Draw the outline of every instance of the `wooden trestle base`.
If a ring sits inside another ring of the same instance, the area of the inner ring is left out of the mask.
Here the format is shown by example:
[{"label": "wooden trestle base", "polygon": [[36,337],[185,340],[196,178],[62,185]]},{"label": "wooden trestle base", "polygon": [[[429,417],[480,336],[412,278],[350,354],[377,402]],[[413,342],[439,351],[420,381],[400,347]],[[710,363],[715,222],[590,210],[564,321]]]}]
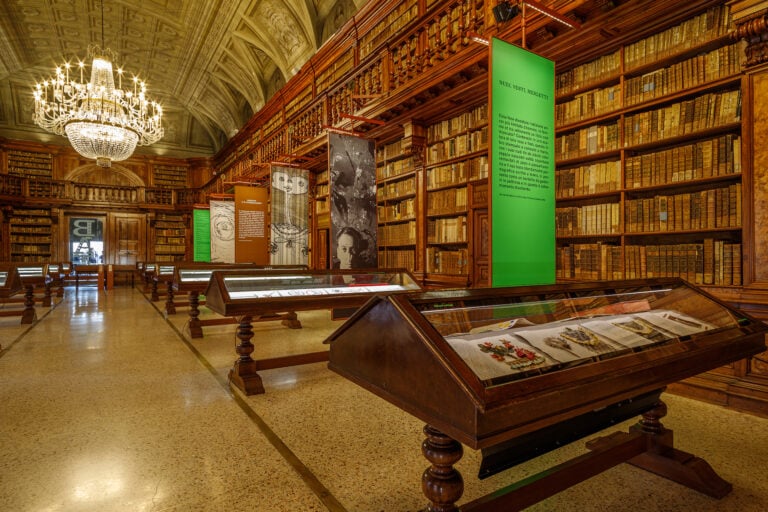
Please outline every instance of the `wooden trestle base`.
[{"label": "wooden trestle base", "polygon": [[[660,420],[666,413],[666,405],[660,401],[653,409],[642,415],[642,419],[627,432],[619,432],[589,441],[586,445],[590,452],[463,505],[460,510],[466,512],[517,511],[528,507],[617,465],[626,462],[715,498],[724,498],[732,489],[732,485],[719,477],[707,462],[702,459],[673,447],[673,432],[664,428]],[[461,444],[427,424],[424,430],[426,438],[422,445],[422,452],[431,465],[424,473],[422,479],[422,489],[429,502],[426,511],[431,512],[459,511],[456,503],[463,493],[463,478],[453,465],[461,459],[463,453]]]},{"label": "wooden trestle base", "polygon": [[[237,319],[233,317],[226,317],[200,320],[200,316],[199,305],[205,304],[199,300],[199,293],[194,291],[189,291],[189,311],[188,309],[190,337],[195,338],[203,338],[203,326],[224,325],[238,323]],[[295,312],[267,314],[257,317],[253,317],[251,321],[275,321],[280,320],[282,325],[292,329],[301,329],[302,325]]]},{"label": "wooden trestle base", "polygon": [[268,314],[261,316],[255,316],[247,315],[240,318],[236,336],[239,341],[236,351],[239,357],[235,362],[229,373],[229,382],[247,395],[261,394],[265,393],[261,377],[256,371],[261,370],[266,370],[319,362],[327,362],[330,358],[327,350],[316,352],[292,355],[266,359],[255,360],[251,358],[255,346],[250,341],[253,336],[252,321],[274,320],[278,317],[289,317],[281,321],[284,325],[289,326],[297,324],[301,327],[295,312],[284,314]]}]

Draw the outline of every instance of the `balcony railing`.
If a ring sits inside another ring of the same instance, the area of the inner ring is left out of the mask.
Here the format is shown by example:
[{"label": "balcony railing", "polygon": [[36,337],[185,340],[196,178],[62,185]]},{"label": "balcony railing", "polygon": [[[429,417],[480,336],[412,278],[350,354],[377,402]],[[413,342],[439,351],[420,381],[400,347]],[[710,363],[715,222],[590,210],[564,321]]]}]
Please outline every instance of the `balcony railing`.
[{"label": "balcony railing", "polygon": [[196,189],[169,189],[78,183],[55,180],[24,178],[16,176],[0,174],[0,197],[25,199],[25,198],[50,200],[51,204],[64,203],[86,203],[90,205],[132,205],[173,207],[178,206],[191,206],[199,202],[200,191]]}]

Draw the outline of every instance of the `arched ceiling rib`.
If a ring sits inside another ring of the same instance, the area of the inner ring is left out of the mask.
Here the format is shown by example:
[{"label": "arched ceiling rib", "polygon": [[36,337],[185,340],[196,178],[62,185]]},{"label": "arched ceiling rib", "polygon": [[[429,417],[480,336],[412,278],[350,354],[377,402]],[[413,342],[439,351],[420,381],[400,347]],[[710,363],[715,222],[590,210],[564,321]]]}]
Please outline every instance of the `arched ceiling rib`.
[{"label": "arched ceiling rib", "polygon": [[[157,145],[159,153],[175,156],[213,155],[224,142],[248,121],[245,117],[261,109],[279,82],[284,83],[312,56],[323,41],[365,2],[349,0],[103,0],[103,22],[104,44],[119,54],[116,63],[147,82],[149,96],[162,104],[166,113],[166,125],[172,125],[171,135],[145,151],[150,154]],[[35,82],[51,76],[55,67],[66,61],[88,60],[88,45],[101,43],[102,25],[102,0],[4,0],[0,5],[0,136],[15,139],[52,140],[31,121],[32,88]],[[210,144],[191,144],[189,131],[195,126],[198,134],[209,133]]]}]

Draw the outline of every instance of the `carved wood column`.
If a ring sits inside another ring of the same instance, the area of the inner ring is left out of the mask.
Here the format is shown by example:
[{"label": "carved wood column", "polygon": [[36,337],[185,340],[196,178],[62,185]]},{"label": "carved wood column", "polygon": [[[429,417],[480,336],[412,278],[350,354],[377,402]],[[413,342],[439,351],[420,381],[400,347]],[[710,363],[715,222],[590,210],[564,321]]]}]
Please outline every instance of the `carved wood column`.
[{"label": "carved wood column", "polygon": [[764,100],[768,92],[768,0],[734,0],[729,3],[735,27],[734,38],[747,40],[745,71],[742,93],[742,156],[744,175],[743,207],[745,214],[743,219],[744,245],[743,274],[745,287],[768,289],[768,147],[765,143],[768,138],[768,103]]}]

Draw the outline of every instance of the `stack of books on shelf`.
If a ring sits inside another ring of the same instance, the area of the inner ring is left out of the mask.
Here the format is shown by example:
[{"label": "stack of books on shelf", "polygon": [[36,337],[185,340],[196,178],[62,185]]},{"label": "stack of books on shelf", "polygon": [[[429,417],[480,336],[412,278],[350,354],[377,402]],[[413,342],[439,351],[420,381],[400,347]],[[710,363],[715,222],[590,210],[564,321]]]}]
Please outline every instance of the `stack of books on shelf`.
[{"label": "stack of books on shelf", "polygon": [[734,75],[740,72],[744,59],[744,51],[746,42],[741,42],[716,49],[708,53],[695,56],[690,59],[676,63],[668,67],[656,70],[637,77],[627,79],[625,83],[625,105],[630,106],[658,98]]},{"label": "stack of books on shelf", "polygon": [[459,216],[446,218],[429,219],[427,225],[427,235],[428,243],[440,244],[463,243],[467,241],[467,216]]},{"label": "stack of books on shelf", "polygon": [[415,218],[415,199],[410,198],[391,205],[381,205],[377,206],[378,220],[379,223],[395,221],[406,220]]},{"label": "stack of books on shelf", "polygon": [[561,169],[556,170],[555,177],[556,196],[560,198],[614,191],[621,189],[621,162],[617,160],[594,163],[573,168]]},{"label": "stack of books on shelf", "polygon": [[415,266],[415,254],[414,250],[399,250],[387,249],[385,250],[380,250],[378,254],[378,266],[384,268],[398,268],[413,269]]},{"label": "stack of books on shelf", "polygon": [[452,214],[467,211],[468,205],[467,187],[446,189],[429,193],[427,197],[427,215],[437,215]]},{"label": "stack of books on shelf", "polygon": [[629,245],[625,247],[625,269],[627,278],[681,277],[694,284],[722,286],[740,286],[742,282],[742,272],[741,268],[742,248],[741,243],[705,238],[701,243],[694,243],[659,245]]},{"label": "stack of books on shelf", "polygon": [[574,244],[557,248],[556,255],[556,279],[601,280],[623,279],[622,256],[622,250],[620,246],[597,243]]},{"label": "stack of books on shelf", "polygon": [[378,240],[389,246],[400,245],[410,245],[415,244],[416,238],[416,221],[408,221],[410,222],[388,225],[380,225],[378,228]]},{"label": "stack of books on shelf", "polygon": [[667,30],[655,34],[625,47],[624,52],[625,70],[630,70],[658,60],[668,56],[678,54],[688,49],[697,47],[703,43],[712,40],[728,35],[731,25],[729,9],[726,5],[716,5],[705,12]]},{"label": "stack of books on shelf", "polygon": [[648,198],[626,200],[625,223],[625,231],[631,233],[699,230],[725,228],[741,228],[742,210],[742,183],[735,183],[726,187],[704,190],[697,192],[668,195],[659,195]]},{"label": "stack of books on shelf", "polygon": [[697,132],[707,129],[739,122],[741,115],[741,97],[740,90],[735,90],[716,93],[702,94],[693,99],[688,100],[665,107],[628,116],[624,120],[624,140],[625,146],[639,145]]},{"label": "stack of books on shelf", "polygon": [[616,51],[570,70],[560,73],[556,77],[556,95],[559,96],[565,95],[589,86],[593,83],[613,77],[617,77],[620,70],[621,62],[621,50]]},{"label": "stack of books on shelf", "polygon": [[427,247],[427,273],[435,273],[457,275],[467,273],[468,257],[468,252],[466,249],[448,250],[432,247]]},{"label": "stack of books on shelf", "polygon": [[556,208],[556,236],[610,235],[620,233],[620,203],[602,203],[577,207],[566,207]]},{"label": "stack of books on shelf", "polygon": [[559,161],[587,156],[610,151],[618,150],[619,144],[619,124],[614,122],[609,124],[595,125],[562,135],[557,136],[555,142],[555,159]]},{"label": "stack of books on shelf", "polygon": [[625,164],[625,178],[627,188],[635,188],[660,185],[697,179],[741,173],[741,136],[734,134],[727,134],[722,136],[672,148],[657,152],[627,157]]}]

